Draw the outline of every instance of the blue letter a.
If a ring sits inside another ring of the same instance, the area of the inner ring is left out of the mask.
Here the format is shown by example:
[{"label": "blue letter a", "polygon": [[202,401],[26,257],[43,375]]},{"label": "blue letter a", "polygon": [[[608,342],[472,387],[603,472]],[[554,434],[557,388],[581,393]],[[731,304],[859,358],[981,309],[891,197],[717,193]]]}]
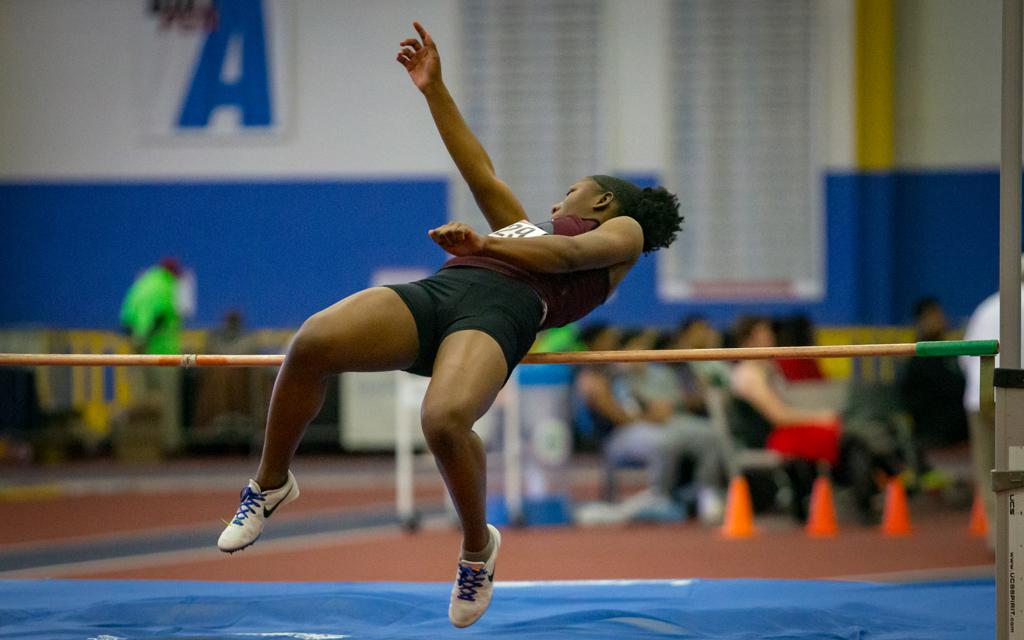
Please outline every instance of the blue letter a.
[{"label": "blue letter a", "polygon": [[[207,127],[212,111],[221,106],[236,106],[241,110],[243,127],[269,126],[272,120],[262,4],[262,0],[217,0],[216,5],[218,12],[218,25],[207,36],[180,114],[178,125],[182,127]],[[228,85],[221,78],[231,38],[239,38],[242,52],[241,75]]]}]

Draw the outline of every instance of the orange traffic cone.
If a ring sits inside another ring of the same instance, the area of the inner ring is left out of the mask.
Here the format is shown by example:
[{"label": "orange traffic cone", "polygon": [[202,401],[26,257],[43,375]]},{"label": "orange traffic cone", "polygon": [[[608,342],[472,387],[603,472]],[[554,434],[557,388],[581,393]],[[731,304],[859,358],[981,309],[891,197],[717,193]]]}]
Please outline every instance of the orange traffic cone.
[{"label": "orange traffic cone", "polygon": [[814,537],[830,537],[838,534],[838,528],[833,496],[832,486],[827,476],[822,475],[815,479],[812,490],[808,518],[805,528],[807,535]]},{"label": "orange traffic cone", "polygon": [[725,517],[721,530],[722,535],[727,538],[745,538],[754,536],[756,532],[753,521],[753,510],[749,487],[746,478],[742,476],[736,476],[731,480],[728,492]]},{"label": "orange traffic cone", "polygon": [[983,538],[987,537],[989,529],[987,517],[983,498],[981,492],[976,492],[972,508],[970,521],[969,532],[971,537],[979,537]]},{"label": "orange traffic cone", "polygon": [[898,476],[888,479],[886,490],[885,502],[881,529],[884,535],[891,536],[906,536],[912,533],[909,511],[906,494],[902,480]]}]

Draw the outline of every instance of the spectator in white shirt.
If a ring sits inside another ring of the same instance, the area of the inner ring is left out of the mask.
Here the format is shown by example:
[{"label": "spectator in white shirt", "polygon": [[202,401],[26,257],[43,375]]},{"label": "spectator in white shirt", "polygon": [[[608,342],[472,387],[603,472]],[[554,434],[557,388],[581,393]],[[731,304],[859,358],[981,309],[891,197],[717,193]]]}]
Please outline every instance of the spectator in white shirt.
[{"label": "spectator in white shirt", "polygon": [[[995,433],[994,416],[980,411],[980,357],[960,357],[960,364],[966,379],[964,405],[968,415],[972,455],[976,487],[982,493],[987,519],[990,524],[988,543],[990,548],[995,549],[995,496],[992,490],[991,473],[995,465]],[[969,320],[963,340],[991,340],[1000,338],[1000,308],[999,293],[995,292],[984,300],[976,309]],[[1022,319],[1024,319],[1024,285],[1022,285]],[[996,366],[999,366],[999,356],[995,357]],[[1024,258],[1022,258],[1022,270],[1024,270]]]}]

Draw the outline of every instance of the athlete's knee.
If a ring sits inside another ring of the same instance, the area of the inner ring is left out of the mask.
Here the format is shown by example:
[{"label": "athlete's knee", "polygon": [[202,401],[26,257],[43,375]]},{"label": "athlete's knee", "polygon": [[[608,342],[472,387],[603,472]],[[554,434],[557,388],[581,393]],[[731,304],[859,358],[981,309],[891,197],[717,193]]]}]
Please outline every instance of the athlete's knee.
[{"label": "athlete's knee", "polygon": [[325,361],[331,341],[331,336],[326,322],[320,314],[315,314],[305,321],[293,338],[288,350],[288,359],[310,365]]},{"label": "athlete's knee", "polygon": [[421,424],[424,436],[429,447],[435,452],[446,449],[472,429],[475,417],[468,408],[457,403],[426,400],[421,409]]}]

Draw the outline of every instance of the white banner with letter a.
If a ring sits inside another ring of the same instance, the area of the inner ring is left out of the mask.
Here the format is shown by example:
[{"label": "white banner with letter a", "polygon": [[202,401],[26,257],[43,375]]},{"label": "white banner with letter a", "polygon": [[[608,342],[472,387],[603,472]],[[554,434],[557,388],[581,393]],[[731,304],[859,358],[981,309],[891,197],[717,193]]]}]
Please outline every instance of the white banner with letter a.
[{"label": "white banner with letter a", "polygon": [[146,137],[163,138],[181,136],[219,139],[284,133],[288,119],[291,38],[293,5],[287,0],[145,0],[146,19],[136,42],[136,100],[140,130]]}]

